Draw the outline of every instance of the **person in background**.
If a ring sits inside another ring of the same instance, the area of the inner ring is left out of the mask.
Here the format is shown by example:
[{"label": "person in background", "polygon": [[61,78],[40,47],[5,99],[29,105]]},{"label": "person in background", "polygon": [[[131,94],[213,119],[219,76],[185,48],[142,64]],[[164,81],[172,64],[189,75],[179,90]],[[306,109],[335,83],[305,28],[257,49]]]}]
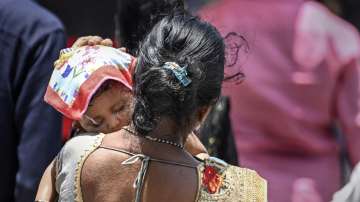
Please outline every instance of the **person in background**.
[{"label": "person in background", "polygon": [[360,6],[360,1],[356,0],[337,0],[339,1],[342,8],[343,12],[342,16],[347,20],[357,27],[358,30],[360,30],[360,14],[359,10]]},{"label": "person in background", "polygon": [[138,50],[139,44],[144,38],[148,32],[152,29],[154,25],[164,17],[174,10],[180,9],[184,9],[185,5],[183,0],[118,0],[115,18],[115,38],[117,43],[122,47],[126,47],[127,51],[132,55],[136,56]]},{"label": "person in background", "polygon": [[[269,181],[269,202],[307,201],[330,201],[334,192],[340,188],[341,177],[339,144],[331,129],[336,120],[339,124],[345,136],[347,151],[353,166],[360,160],[360,132],[359,77],[360,41],[358,32],[355,28],[332,13],[321,4],[314,1],[294,0],[290,1],[280,0],[261,1],[233,0],[220,0],[203,8],[200,12],[202,17],[215,25],[223,35],[234,32],[229,40],[234,41],[239,40],[243,37],[248,41],[250,49],[240,50],[246,52],[246,61],[224,69],[226,73],[237,71],[241,67],[247,79],[239,86],[236,81],[224,83],[223,94],[230,97],[231,107],[231,120],[234,131],[240,165],[256,170]],[[231,53],[231,46],[227,51]]]},{"label": "person in background", "polygon": [[61,148],[61,116],[42,100],[52,71],[53,62],[58,56],[59,52],[65,45],[65,37],[62,25],[53,15],[30,0],[1,0],[0,5],[0,103],[0,126],[1,130],[0,152],[3,158],[3,163],[0,169],[0,201],[8,202],[15,201],[23,202],[28,201],[33,201],[38,183],[44,170]]},{"label": "person in background", "polygon": [[212,0],[185,0],[185,2],[189,11],[192,13],[196,13],[199,9],[210,2],[214,1]]},{"label": "person in background", "polygon": [[334,194],[332,202],[356,202],[360,201],[360,163],[358,163],[353,170],[351,177],[349,181],[342,189],[338,191]]}]

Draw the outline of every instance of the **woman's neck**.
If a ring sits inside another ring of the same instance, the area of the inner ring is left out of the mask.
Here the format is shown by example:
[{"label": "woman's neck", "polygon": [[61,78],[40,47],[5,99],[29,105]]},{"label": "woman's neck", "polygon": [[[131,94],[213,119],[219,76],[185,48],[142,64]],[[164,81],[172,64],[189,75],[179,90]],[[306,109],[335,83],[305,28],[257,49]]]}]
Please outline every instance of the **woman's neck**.
[{"label": "woman's neck", "polygon": [[184,145],[189,132],[186,131],[188,130],[181,129],[180,130],[178,125],[172,121],[168,119],[162,119],[158,121],[156,128],[155,128],[150,132],[146,135],[155,138],[167,140],[182,145]]},{"label": "woman's neck", "polygon": [[133,128],[134,127],[130,125],[129,127],[124,127],[124,129],[116,132],[112,133],[106,135],[102,144],[104,146],[122,149],[130,152],[136,154],[143,154],[152,158],[161,159],[169,161],[173,161],[183,163],[187,163],[192,162],[195,166],[197,162],[192,156],[192,155],[185,150],[174,146],[173,145],[156,142],[151,141],[139,135],[134,134]]}]

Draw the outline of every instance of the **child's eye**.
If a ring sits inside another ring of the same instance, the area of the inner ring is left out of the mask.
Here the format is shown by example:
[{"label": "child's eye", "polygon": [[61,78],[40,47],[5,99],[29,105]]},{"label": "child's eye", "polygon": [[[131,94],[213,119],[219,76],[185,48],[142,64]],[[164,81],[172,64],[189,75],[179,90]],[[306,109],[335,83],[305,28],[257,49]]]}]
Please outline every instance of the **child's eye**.
[{"label": "child's eye", "polygon": [[88,116],[85,117],[88,119],[88,125],[94,128],[97,128],[101,126],[103,122],[102,118],[101,120],[96,120]]},{"label": "child's eye", "polygon": [[101,123],[94,123],[90,122],[90,125],[95,128],[97,128],[101,126]]},{"label": "child's eye", "polygon": [[90,126],[93,128],[100,128],[102,125],[102,121],[97,121],[95,122],[89,121],[88,124]]},{"label": "child's eye", "polygon": [[96,120],[89,116],[85,114],[84,116],[87,120],[87,124],[92,127],[95,128],[97,128],[101,126],[103,121],[104,120]]}]

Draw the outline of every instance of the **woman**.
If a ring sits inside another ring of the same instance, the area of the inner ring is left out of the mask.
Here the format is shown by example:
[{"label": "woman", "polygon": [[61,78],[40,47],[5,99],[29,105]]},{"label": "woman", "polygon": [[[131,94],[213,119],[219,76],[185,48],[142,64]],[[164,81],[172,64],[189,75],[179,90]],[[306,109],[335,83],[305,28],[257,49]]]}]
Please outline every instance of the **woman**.
[{"label": "woman", "polygon": [[[65,116],[72,119],[76,123],[74,126],[77,132],[75,135],[79,135],[86,132],[95,134],[98,133],[108,133],[118,131],[124,126],[128,125],[132,114],[132,73],[135,66],[136,59],[130,55],[124,52],[111,47],[111,41],[105,46],[96,44],[106,42],[99,37],[83,37],[70,49],[64,49],[59,59],[55,64],[55,68],[51,78],[49,84],[45,97],[45,101]],[[72,150],[71,155],[64,155],[63,150],[59,153],[53,162],[49,165],[44,174],[40,183],[36,200],[44,201],[53,201],[56,197],[61,201],[73,201],[74,197],[72,188],[76,165],[84,151],[89,149],[79,141],[76,149]],[[187,139],[186,144],[186,150],[194,155],[203,154],[207,152],[198,139],[194,134],[190,134]],[[82,47],[76,47],[80,43],[80,45],[95,44]]]},{"label": "woman", "polygon": [[219,96],[223,77],[224,59],[224,45],[221,37],[214,27],[194,17],[183,14],[166,17],[155,26],[142,43],[138,57],[138,62],[134,77],[134,87],[135,103],[132,123],[121,130],[111,134],[87,137],[83,136],[73,138],[65,147],[65,153],[77,147],[76,142],[82,141],[91,145],[91,149],[85,153],[78,165],[75,185],[76,201],[210,201],[266,201],[266,182],[252,170],[230,166],[223,161],[212,158],[201,160],[195,158],[183,149],[184,144],[188,134],[199,126]]}]

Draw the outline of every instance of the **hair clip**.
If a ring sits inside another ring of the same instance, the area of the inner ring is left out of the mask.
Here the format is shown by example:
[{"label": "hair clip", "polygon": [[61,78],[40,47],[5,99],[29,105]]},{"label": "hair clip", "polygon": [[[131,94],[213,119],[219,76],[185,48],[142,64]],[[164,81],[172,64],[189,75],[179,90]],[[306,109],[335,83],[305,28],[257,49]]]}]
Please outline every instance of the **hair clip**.
[{"label": "hair clip", "polygon": [[172,71],[177,79],[179,80],[184,87],[188,86],[192,81],[188,76],[186,68],[187,68],[187,65],[183,67],[180,67],[177,63],[173,62],[166,62],[163,66],[163,68],[172,70]]}]

